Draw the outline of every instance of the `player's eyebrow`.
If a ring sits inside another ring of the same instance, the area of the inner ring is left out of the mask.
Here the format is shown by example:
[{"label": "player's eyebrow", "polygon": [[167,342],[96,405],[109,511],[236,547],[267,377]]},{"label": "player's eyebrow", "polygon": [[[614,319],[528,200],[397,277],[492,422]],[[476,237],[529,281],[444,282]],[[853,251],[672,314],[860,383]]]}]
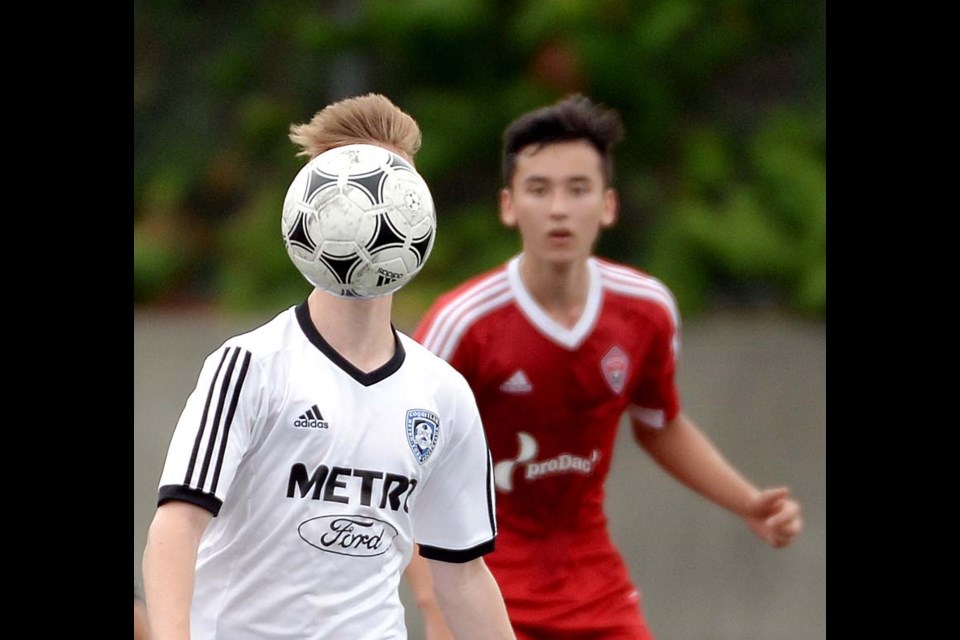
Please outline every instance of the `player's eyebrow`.
[{"label": "player's eyebrow", "polygon": [[[562,178],[557,182],[569,184],[588,184],[592,181],[589,176],[579,174]],[[536,185],[548,184],[554,181],[552,179],[541,175],[531,175],[524,178],[523,184]]]}]

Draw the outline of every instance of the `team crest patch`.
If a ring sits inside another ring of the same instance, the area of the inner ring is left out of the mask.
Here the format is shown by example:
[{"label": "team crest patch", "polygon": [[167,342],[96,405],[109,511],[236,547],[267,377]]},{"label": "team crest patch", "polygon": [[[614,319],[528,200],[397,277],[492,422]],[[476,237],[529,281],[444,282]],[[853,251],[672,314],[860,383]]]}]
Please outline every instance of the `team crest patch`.
[{"label": "team crest patch", "polygon": [[601,369],[608,384],[615,393],[619,394],[623,392],[629,368],[629,358],[622,348],[615,346],[606,353],[601,362]]},{"label": "team crest patch", "polygon": [[406,433],[409,445],[418,462],[422,464],[430,457],[436,445],[439,433],[439,419],[437,415],[429,411],[421,409],[407,410],[406,417]]}]

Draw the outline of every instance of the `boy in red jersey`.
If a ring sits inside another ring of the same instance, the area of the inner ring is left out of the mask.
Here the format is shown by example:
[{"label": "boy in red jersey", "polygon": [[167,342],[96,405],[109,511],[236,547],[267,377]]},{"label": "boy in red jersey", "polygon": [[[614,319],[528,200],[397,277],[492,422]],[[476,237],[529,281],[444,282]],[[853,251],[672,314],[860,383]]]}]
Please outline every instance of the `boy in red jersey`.
[{"label": "boy in red jersey", "polygon": [[[743,518],[757,536],[776,548],[789,544],[802,530],[801,508],[786,488],[758,489],[731,466],[682,409],[675,383],[680,321],[673,295],[660,281],[633,268],[596,257],[592,251],[601,230],[615,224],[619,200],[612,186],[612,148],[624,135],[619,115],[577,95],[520,116],[505,130],[500,218],[505,226],[519,229],[523,251],[504,265],[472,279],[436,300],[413,336],[464,374],[476,396],[494,464],[499,534],[496,550],[486,560],[501,588],[518,639],[652,639],[643,617],[639,593],[608,533],[602,498],[617,430],[624,412],[629,415],[637,443],[669,474],[709,500]],[[418,604],[424,611],[428,639],[450,637],[433,604],[429,573],[422,562],[413,562],[406,572]]]}]

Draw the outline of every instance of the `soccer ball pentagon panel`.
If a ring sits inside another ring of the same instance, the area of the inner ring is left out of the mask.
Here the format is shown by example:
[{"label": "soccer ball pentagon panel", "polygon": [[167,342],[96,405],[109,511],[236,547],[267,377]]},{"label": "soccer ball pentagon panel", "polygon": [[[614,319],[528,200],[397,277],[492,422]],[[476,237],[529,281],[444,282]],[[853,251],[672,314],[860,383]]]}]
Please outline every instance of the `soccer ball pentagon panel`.
[{"label": "soccer ball pentagon panel", "polygon": [[382,296],[397,291],[420,272],[431,252],[436,232],[436,217],[432,196],[426,183],[409,162],[390,150],[370,144],[354,144],[331,149],[310,160],[295,176],[288,189],[282,208],[282,236],[288,255],[306,280],[316,287],[338,296],[364,299]]}]

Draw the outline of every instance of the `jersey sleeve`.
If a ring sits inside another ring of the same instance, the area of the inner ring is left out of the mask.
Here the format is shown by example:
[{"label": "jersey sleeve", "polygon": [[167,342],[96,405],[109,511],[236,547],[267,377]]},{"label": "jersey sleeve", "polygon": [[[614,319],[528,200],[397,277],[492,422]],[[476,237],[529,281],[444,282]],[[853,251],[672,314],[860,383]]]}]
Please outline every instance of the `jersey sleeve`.
[{"label": "jersey sleeve", "polygon": [[452,305],[448,296],[442,296],[427,312],[412,334],[413,339],[424,346],[436,355],[445,360],[469,380],[474,376],[476,358],[476,348],[473,334],[468,328],[464,331],[455,331],[451,330],[445,313]]},{"label": "jersey sleeve", "polygon": [[252,363],[252,353],[241,347],[226,345],[207,357],[201,369],[196,386],[190,394],[181,413],[170,443],[159,483],[158,506],[170,500],[186,501],[206,509],[216,516],[228,494],[239,463],[248,447],[258,408],[258,389],[256,365]]},{"label": "jersey sleeve", "polygon": [[[429,308],[415,328],[411,336],[416,341],[421,344],[425,344],[425,339],[427,335],[436,322],[442,306],[438,303],[435,303]],[[436,352],[431,348],[434,353]]]},{"label": "jersey sleeve", "polygon": [[425,480],[421,493],[413,506],[414,536],[420,547],[420,555],[432,559],[450,562],[466,562],[493,551],[496,534],[495,505],[491,459],[475,400],[464,382],[458,396],[457,406],[452,423],[447,426],[453,435],[436,467]]},{"label": "jersey sleeve", "polygon": [[678,316],[663,313],[652,323],[654,334],[650,349],[642,363],[642,369],[631,389],[628,410],[635,428],[646,428],[661,429],[680,412],[680,401],[676,383],[676,373],[680,342],[679,323]]}]

